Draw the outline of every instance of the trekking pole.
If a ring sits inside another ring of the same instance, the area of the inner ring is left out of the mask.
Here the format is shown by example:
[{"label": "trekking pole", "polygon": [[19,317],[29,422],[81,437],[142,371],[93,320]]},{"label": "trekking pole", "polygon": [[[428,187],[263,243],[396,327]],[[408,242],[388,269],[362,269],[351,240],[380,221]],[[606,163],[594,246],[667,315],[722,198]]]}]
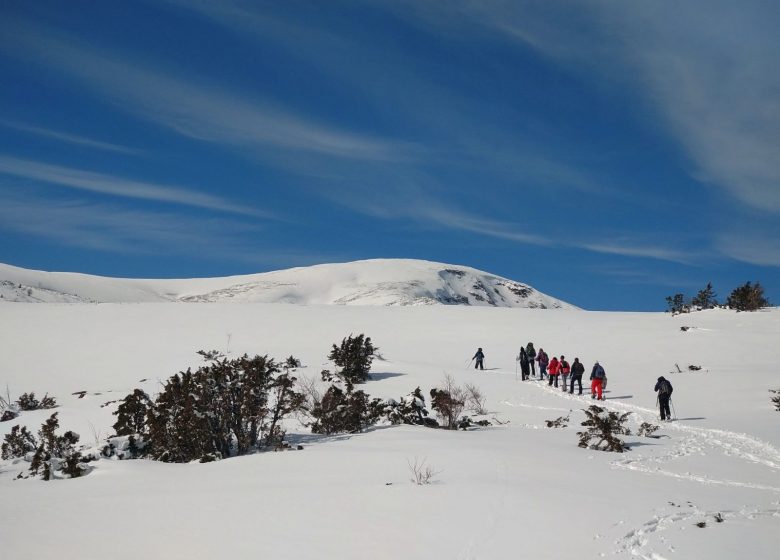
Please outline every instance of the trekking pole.
[{"label": "trekking pole", "polygon": [[468,362],[465,367],[464,369],[468,369],[470,366],[474,359],[473,356]]},{"label": "trekking pole", "polygon": [[672,400],[671,396],[669,401],[672,409],[673,415],[674,420],[677,420],[677,416],[673,401]]}]

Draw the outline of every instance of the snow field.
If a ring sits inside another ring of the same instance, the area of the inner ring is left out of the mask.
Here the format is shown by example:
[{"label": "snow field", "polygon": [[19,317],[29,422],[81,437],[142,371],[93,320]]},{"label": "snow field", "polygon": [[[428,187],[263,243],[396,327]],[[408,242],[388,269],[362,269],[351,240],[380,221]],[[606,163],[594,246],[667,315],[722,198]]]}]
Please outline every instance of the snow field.
[{"label": "snow field", "polygon": [[[668,315],[461,307],[370,307],[203,304],[0,305],[0,386],[9,385],[14,396],[26,391],[57,396],[61,428],[79,432],[84,443],[111,432],[113,404],[137,386],[155,394],[161,379],[202,362],[195,350],[215,348],[232,354],[264,353],[281,360],[293,353],[305,366],[297,374],[318,378],[331,344],[351,333],[370,335],[384,359],[373,362],[373,379],[361,387],[373,396],[399,398],[419,385],[425,395],[448,373],[459,383],[474,383],[486,394],[490,416],[509,423],[466,433],[405,426],[379,427],[363,434],[320,437],[291,424],[290,439],[305,450],[246,456],[203,465],[101,460],[86,478],[48,482],[12,479],[26,465],[0,464],[0,541],[9,558],[106,558],[213,558],[217,556],[291,558],[643,558],[734,558],[737,553],[773,559],[780,525],[780,414],[773,409],[767,389],[780,387],[774,368],[780,356],[775,344],[780,330],[779,311],[745,314],[716,310],[672,318]],[[631,426],[657,419],[653,386],[659,374],[671,379],[679,422],[663,425],[658,439],[626,437],[635,447],[624,455],[578,449],[576,432],[590,397],[565,394],[537,381],[516,382],[514,356],[531,339],[550,354],[583,360],[587,374],[597,358],[609,375],[607,408],[632,413]],[[418,457],[440,472],[431,486],[412,485],[407,463]],[[51,411],[25,412],[17,421],[0,424],[0,436],[18,422],[35,431]],[[478,345],[486,351],[486,372],[464,368]],[[571,411],[569,428],[548,430],[543,423]],[[702,365],[700,372],[671,373],[675,365]]]}]

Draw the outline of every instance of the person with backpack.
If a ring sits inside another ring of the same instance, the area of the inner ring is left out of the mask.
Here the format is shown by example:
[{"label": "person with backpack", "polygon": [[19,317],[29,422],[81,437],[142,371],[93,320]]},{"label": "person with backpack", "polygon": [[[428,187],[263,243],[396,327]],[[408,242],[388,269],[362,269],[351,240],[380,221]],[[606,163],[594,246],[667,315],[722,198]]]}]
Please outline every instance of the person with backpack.
[{"label": "person with backpack", "polygon": [[662,376],[658,378],[654,391],[658,393],[658,401],[660,409],[660,415],[661,421],[671,421],[672,419],[670,408],[670,402],[673,389],[671,383]]},{"label": "person with backpack", "polygon": [[591,384],[591,399],[605,400],[603,396],[603,384],[606,377],[604,368],[596,361],[594,365],[590,376]]},{"label": "person with backpack", "polygon": [[522,380],[524,381],[529,379],[529,360],[528,355],[525,349],[521,345],[519,359],[521,368]]},{"label": "person with backpack", "polygon": [[536,360],[539,366],[539,379],[542,381],[547,373],[547,368],[549,361],[548,355],[547,355],[541,346],[537,354]]},{"label": "person with backpack", "polygon": [[582,395],[582,376],[585,370],[584,366],[576,356],[571,367],[571,378],[570,393],[573,394],[575,381],[579,384],[579,395]]},{"label": "person with backpack", "polygon": [[535,361],[537,356],[536,351],[532,342],[529,342],[526,347],[526,353],[528,357],[530,367],[532,375],[536,377]]},{"label": "person with backpack", "polygon": [[562,355],[559,360],[560,368],[560,375],[562,379],[562,389],[565,393],[567,391],[569,372],[570,374],[570,364],[566,361],[564,356]]},{"label": "person with backpack", "polygon": [[549,378],[549,385],[558,388],[559,384],[558,383],[560,371],[560,363],[555,355],[547,366],[547,370]]},{"label": "person with backpack", "polygon": [[476,360],[475,369],[484,370],[484,360],[485,356],[483,352],[481,346],[475,354],[471,360]]}]

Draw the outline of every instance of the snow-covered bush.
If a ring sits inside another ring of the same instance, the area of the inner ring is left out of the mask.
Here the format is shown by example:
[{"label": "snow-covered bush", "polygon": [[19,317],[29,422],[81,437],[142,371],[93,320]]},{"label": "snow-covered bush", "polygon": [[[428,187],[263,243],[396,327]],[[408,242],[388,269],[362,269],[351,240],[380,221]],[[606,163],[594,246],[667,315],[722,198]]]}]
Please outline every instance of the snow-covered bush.
[{"label": "snow-covered bush", "polygon": [[775,394],[776,396],[772,397],[771,400],[774,404],[776,406],[776,410],[780,412],[780,390],[770,390],[770,392]]},{"label": "snow-covered bush", "polygon": [[70,478],[80,477],[88,472],[89,468],[84,462],[82,455],[75,447],[80,438],[78,434],[68,430],[62,436],[55,434],[60,425],[55,412],[50,418],[45,421],[38,433],[38,445],[32,457],[29,471],[31,476],[39,476],[44,480],[50,480],[55,477],[55,472],[61,472]]},{"label": "snow-covered bush", "polygon": [[344,338],[339,346],[334,343],[328,358],[340,369],[336,370],[335,375],[346,383],[348,388],[350,384],[364,383],[369,377],[369,373],[374,355],[378,349],[372,343],[370,337],[361,334],[355,337],[351,336]]},{"label": "snow-covered bush", "polygon": [[381,399],[370,399],[366,392],[348,390],[344,391],[335,385],[331,385],[323,396],[319,405],[309,412],[315,420],[311,427],[312,432],[323,434],[346,433],[357,433],[377,423],[385,414],[385,405]]},{"label": "snow-covered bush", "polygon": [[37,448],[38,444],[33,434],[29,432],[25,426],[14,425],[10,433],[6,434],[1,449],[1,456],[3,460],[8,460],[18,458],[23,458],[29,453],[33,452]]},{"label": "snow-covered bush", "polygon": [[47,393],[39,402],[35,397],[34,391],[29,393],[23,393],[16,402],[20,410],[25,411],[29,411],[55,408],[57,405],[54,397],[49,397]]},{"label": "snow-covered bush", "polygon": [[117,416],[117,420],[113,427],[117,436],[129,436],[146,434],[146,418],[148,413],[152,406],[152,402],[148,395],[143,391],[139,389],[135,389],[132,393],[126,396],[113,414]]},{"label": "snow-covered bush", "polygon": [[[624,442],[617,436],[622,435],[630,435],[630,430],[623,424],[631,413],[620,414],[616,412],[607,410],[596,405],[592,405],[584,411],[587,419],[580,424],[588,429],[577,433],[580,438],[579,447],[608,451],[623,452],[628,449]],[[591,440],[597,440],[595,444],[590,445]]]},{"label": "snow-covered bush", "polygon": [[457,429],[461,427],[460,424],[461,416],[465,407],[467,396],[464,389],[456,385],[452,377],[446,374],[445,376],[442,388],[435,388],[430,390],[431,400],[431,406],[441,421],[444,428],[451,429]]},{"label": "snow-covered bush", "polygon": [[418,386],[416,389],[406,396],[401,398],[400,401],[390,400],[386,402],[386,411],[387,419],[393,424],[425,425],[431,427],[438,427],[438,421],[428,417],[430,413],[426,407],[425,398]]},{"label": "snow-covered bush", "polygon": [[660,436],[655,436],[654,434],[659,428],[659,426],[646,422],[642,422],[639,427],[638,434],[639,436],[646,437],[658,438]]}]

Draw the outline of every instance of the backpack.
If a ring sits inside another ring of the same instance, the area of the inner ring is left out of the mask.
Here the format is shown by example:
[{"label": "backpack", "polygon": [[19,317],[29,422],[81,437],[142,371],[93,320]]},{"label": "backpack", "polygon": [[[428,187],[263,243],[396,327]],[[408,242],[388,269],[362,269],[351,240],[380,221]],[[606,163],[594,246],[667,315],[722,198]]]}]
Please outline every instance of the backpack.
[{"label": "backpack", "polygon": [[664,380],[661,384],[659,388],[659,394],[664,395],[671,393],[671,387],[670,383],[666,380]]},{"label": "backpack", "polygon": [[594,372],[594,373],[593,377],[597,379],[603,379],[605,376],[606,378],[605,371],[601,365],[599,364]]}]

